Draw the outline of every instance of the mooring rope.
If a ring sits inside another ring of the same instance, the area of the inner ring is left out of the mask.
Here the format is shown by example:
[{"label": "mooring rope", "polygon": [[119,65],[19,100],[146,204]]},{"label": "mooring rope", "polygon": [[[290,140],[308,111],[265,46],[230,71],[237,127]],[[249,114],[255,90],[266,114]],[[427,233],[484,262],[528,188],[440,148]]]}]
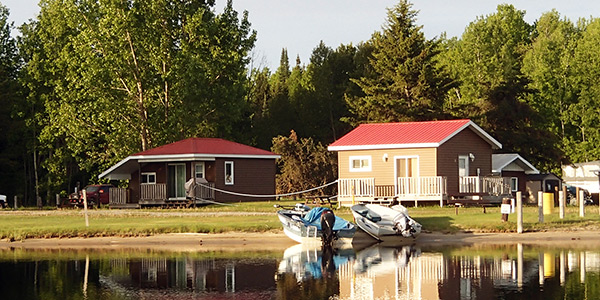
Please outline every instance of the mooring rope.
[{"label": "mooring rope", "polygon": [[197,185],[223,193],[238,196],[247,197],[260,198],[264,198],[281,197],[295,195],[304,193],[324,188],[338,182],[338,180],[334,181],[320,186],[305,190],[296,192],[282,194],[266,195],[249,194],[241,193],[234,192],[220,189],[208,186],[201,183],[197,183]]}]

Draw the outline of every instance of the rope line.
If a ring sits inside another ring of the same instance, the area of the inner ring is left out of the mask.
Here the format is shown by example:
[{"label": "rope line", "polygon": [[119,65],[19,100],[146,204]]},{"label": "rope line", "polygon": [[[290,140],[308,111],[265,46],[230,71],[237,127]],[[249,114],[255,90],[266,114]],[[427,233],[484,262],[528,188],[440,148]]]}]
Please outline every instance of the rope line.
[{"label": "rope line", "polygon": [[316,190],[321,189],[336,183],[339,181],[335,179],[335,181],[313,188],[301,191],[283,194],[265,195],[250,194],[240,193],[224,190],[208,186],[201,183],[197,183],[197,185],[219,192],[232,195],[245,197],[262,198],[282,197],[300,194]]}]

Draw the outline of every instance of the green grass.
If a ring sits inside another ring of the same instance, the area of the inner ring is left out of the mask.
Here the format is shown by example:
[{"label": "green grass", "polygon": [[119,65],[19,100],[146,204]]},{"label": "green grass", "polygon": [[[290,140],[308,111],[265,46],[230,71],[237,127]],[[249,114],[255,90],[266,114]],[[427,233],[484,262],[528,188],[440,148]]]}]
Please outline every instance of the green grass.
[{"label": "green grass", "polygon": [[[57,211],[47,210],[20,210],[13,212],[5,209],[0,215],[0,239],[18,240],[40,237],[81,237],[104,236],[141,236],[165,233],[193,232],[198,233],[215,233],[235,231],[240,232],[257,232],[280,231],[281,226],[275,213],[277,209],[272,205],[293,206],[298,200],[263,202],[244,202],[229,206],[214,205],[198,208],[186,209],[96,210],[90,211],[90,226],[86,228],[82,209],[69,209]],[[482,207],[460,207],[457,215],[454,207],[427,206],[414,208],[408,207],[410,215],[423,226],[424,231],[452,233],[461,231],[478,232],[516,232],[516,214],[510,214],[508,222],[501,222],[500,207],[489,207],[484,214]],[[552,215],[546,215],[544,223],[538,223],[538,207],[524,207],[524,231],[600,229],[600,216],[597,206],[586,207],[586,217],[580,218],[578,214],[578,207],[567,207],[567,218],[560,220],[557,207]],[[347,207],[335,210],[336,215],[351,221],[353,216]]]}]

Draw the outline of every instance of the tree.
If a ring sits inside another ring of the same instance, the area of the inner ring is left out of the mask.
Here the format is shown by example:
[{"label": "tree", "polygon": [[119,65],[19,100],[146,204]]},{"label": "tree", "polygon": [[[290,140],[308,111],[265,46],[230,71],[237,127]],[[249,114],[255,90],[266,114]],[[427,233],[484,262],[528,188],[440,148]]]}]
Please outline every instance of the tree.
[{"label": "tree", "polygon": [[370,62],[373,69],[374,77],[363,77],[354,81],[366,95],[362,97],[348,97],[348,104],[352,112],[356,115],[353,123],[364,122],[378,122],[428,120],[439,118],[444,116],[442,109],[444,99],[451,85],[443,69],[439,69],[436,64],[437,46],[438,40],[426,40],[420,26],[416,26],[415,21],[417,12],[411,9],[412,5],[405,0],[401,0],[399,4],[388,10],[387,20],[382,32],[375,32],[371,39],[373,50]]},{"label": "tree", "polygon": [[27,66],[31,78],[49,88],[42,96],[49,119],[40,137],[45,145],[65,145],[58,149],[48,149],[55,153],[70,152],[81,168],[94,175],[131,153],[191,136],[230,136],[234,130],[233,126],[242,116],[245,104],[247,55],[255,43],[255,32],[251,30],[246,12],[240,19],[230,0],[220,15],[213,12],[214,1],[137,0],[131,1],[74,1],[45,0],[41,4],[41,11],[29,38],[39,40],[40,49],[35,50]]},{"label": "tree", "polygon": [[[564,142],[568,137],[573,135],[574,127],[570,124],[569,107],[577,102],[578,92],[573,81],[575,68],[574,51],[581,32],[568,19],[561,19],[558,11],[552,11],[542,15],[535,25],[532,43],[524,56],[522,70],[529,80],[528,88],[534,91],[527,95],[526,100],[536,112],[540,119],[540,124],[549,134],[553,149],[560,153],[565,150]],[[554,167],[557,172],[558,165],[556,160]]]},{"label": "tree", "polygon": [[13,24],[8,20],[9,10],[0,3],[0,193],[7,195],[11,200],[13,195],[26,196],[26,183],[33,177],[26,170],[32,170],[32,152],[28,150],[28,146],[34,138],[34,134],[28,130],[24,112],[31,110],[23,100],[21,87],[18,81],[18,74],[21,64],[15,39],[11,36],[11,32],[14,28]]},{"label": "tree", "polygon": [[575,49],[575,73],[574,78],[576,87],[579,91],[579,97],[577,102],[570,105],[568,120],[570,125],[577,129],[576,133],[569,137],[567,141],[567,153],[571,160],[577,162],[585,162],[600,159],[600,150],[598,146],[600,143],[600,125],[598,121],[598,115],[600,112],[600,88],[597,83],[600,82],[600,63],[598,57],[600,38],[600,18],[595,18],[588,21],[584,21],[581,25],[584,29]]},{"label": "tree", "polygon": [[[281,155],[278,164],[280,172],[277,176],[277,194],[302,191],[323,185],[334,181],[337,176],[337,161],[334,153],[328,151],[326,146],[320,143],[315,143],[312,138],[298,138],[295,131],[292,130],[289,137],[281,136],[273,138],[273,146],[270,150]],[[328,189],[315,191],[316,194],[331,193],[333,186]]]}]

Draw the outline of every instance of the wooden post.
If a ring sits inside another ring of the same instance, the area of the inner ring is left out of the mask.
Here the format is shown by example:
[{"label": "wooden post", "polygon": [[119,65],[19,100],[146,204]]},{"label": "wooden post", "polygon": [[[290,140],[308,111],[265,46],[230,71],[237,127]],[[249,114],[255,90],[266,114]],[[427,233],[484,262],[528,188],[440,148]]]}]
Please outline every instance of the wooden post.
[{"label": "wooden post", "polygon": [[502,203],[501,207],[503,211],[504,210],[502,213],[502,217],[501,218],[503,222],[507,222],[508,221],[508,217],[510,212],[510,207],[507,212],[505,208],[506,207],[508,206],[506,205],[510,205],[510,201],[508,198],[504,198],[502,199]]},{"label": "wooden post", "polygon": [[87,199],[86,190],[84,189],[85,190],[81,190],[83,200],[84,208],[85,223],[86,227],[89,227],[88,210]]},{"label": "wooden post", "polygon": [[15,194],[14,199],[14,208],[15,210],[18,209],[17,201],[18,203],[17,198],[17,197]]},{"label": "wooden post", "polygon": [[579,215],[580,217],[584,217],[585,215],[585,202],[584,191],[580,189],[579,192]]},{"label": "wooden post", "polygon": [[543,193],[544,192],[540,191],[538,193],[538,221],[539,223],[543,223],[544,222],[543,207]]},{"label": "wooden post", "polygon": [[522,192],[517,190],[516,195],[516,210],[517,216],[517,233],[523,233],[523,211],[522,196]]},{"label": "wooden post", "polygon": [[563,186],[563,188],[561,192],[559,192],[559,217],[560,219],[564,219],[565,215],[565,208],[567,192],[566,191],[566,186]]},{"label": "wooden post", "polygon": [[57,208],[60,207],[60,195],[58,194],[55,195],[56,203]]}]

